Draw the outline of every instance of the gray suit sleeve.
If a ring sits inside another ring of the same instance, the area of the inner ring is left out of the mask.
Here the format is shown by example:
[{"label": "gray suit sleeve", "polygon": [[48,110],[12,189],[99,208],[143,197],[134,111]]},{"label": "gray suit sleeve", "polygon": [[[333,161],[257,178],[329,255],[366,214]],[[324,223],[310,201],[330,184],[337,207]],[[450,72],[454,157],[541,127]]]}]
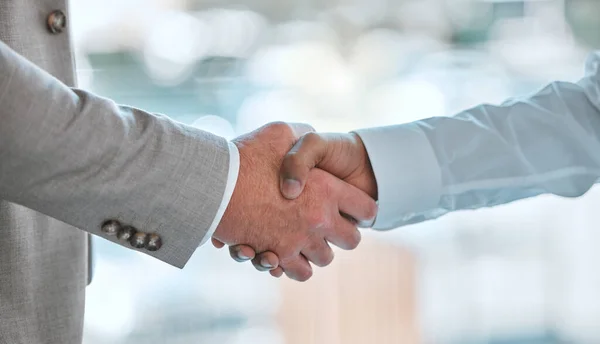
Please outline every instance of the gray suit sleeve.
[{"label": "gray suit sleeve", "polygon": [[111,241],[130,247],[128,243],[101,232],[101,224],[108,219],[115,219],[140,231],[159,234],[162,239],[162,248],[153,252],[139,250],[177,267],[184,266],[208,230],[220,204],[226,184],[229,165],[228,145],[225,139],[175,122],[163,116],[151,114],[131,107],[119,106],[109,100],[78,89],[71,89],[0,42],[0,198],[19,204]]}]

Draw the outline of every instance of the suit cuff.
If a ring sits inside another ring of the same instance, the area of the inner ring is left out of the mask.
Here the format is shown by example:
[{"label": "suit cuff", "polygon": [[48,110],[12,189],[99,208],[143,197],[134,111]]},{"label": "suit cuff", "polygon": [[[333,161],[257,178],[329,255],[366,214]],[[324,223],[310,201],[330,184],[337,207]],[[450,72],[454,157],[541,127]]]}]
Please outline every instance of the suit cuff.
[{"label": "suit cuff", "polygon": [[391,229],[396,227],[413,214],[437,207],[440,198],[441,188],[441,171],[436,157],[429,141],[417,122],[408,124],[359,130],[355,132],[361,137],[370,159],[378,187],[378,201],[379,211],[373,227],[375,229]]},{"label": "suit cuff", "polygon": [[199,245],[200,247],[211,238],[219,224],[230,201],[237,182],[239,172],[240,162],[239,152],[236,145],[231,142],[228,143],[229,151],[229,166],[227,182],[221,203],[211,225]]}]

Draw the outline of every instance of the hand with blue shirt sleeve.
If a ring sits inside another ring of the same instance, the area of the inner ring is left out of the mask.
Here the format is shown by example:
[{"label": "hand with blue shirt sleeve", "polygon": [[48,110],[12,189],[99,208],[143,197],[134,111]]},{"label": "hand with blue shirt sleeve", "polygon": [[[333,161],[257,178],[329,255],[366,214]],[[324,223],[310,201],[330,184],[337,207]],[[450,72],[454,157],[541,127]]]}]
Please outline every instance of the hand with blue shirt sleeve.
[{"label": "hand with blue shirt sleeve", "polygon": [[[436,218],[453,211],[490,207],[543,194],[552,194],[564,197],[579,197],[588,191],[600,178],[600,53],[593,53],[588,60],[585,77],[575,83],[565,82],[553,82],[530,96],[512,99],[498,106],[485,104],[464,111],[452,117],[436,117],[401,125],[358,130],[355,134],[323,134],[309,133],[300,140],[284,158],[281,173],[281,191],[286,198],[292,199],[301,193],[306,182],[307,171],[315,167],[321,168],[351,183],[377,198],[379,208],[377,217],[372,227],[376,229],[391,229]],[[275,267],[277,256],[266,252],[254,257],[255,263],[269,258],[269,263]],[[282,271],[272,270],[272,274],[279,275]]]}]

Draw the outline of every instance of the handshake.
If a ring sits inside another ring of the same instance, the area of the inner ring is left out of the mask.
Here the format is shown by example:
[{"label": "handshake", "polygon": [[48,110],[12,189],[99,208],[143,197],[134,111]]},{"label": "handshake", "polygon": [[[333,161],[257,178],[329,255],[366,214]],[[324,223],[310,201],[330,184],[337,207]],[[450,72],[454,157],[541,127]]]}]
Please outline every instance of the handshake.
[{"label": "handshake", "polygon": [[330,244],[349,250],[356,248],[362,237],[357,227],[368,227],[373,224],[377,213],[377,185],[366,150],[357,134],[317,134],[311,126],[301,124],[271,123],[233,141],[239,150],[240,168],[237,183],[229,204],[212,238],[213,245],[218,248],[229,245],[232,258],[238,261],[250,260],[258,271],[270,271],[271,275],[279,278],[284,272],[291,280],[306,281],[312,276],[312,264],[322,267],[331,263],[334,257]]}]

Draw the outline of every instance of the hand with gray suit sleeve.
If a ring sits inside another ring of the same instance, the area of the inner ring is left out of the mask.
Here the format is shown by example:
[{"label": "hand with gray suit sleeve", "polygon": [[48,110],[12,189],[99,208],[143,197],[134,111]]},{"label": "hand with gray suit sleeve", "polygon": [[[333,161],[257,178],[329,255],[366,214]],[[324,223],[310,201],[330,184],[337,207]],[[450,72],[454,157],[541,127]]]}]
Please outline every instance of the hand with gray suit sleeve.
[{"label": "hand with gray suit sleeve", "polygon": [[[171,120],[167,117],[120,105],[85,91],[68,87],[0,42],[0,198],[24,206],[121,245],[132,247],[177,267],[183,267],[207,234],[221,205],[226,188],[230,161],[229,144],[225,139]],[[299,126],[274,123],[233,141],[239,152],[239,175],[230,201],[213,236],[229,244],[249,243],[257,249],[275,251],[293,279],[304,280],[310,276],[309,260],[320,265],[328,264],[332,256],[327,241],[346,248],[356,247],[361,235],[352,223],[341,218],[339,211],[343,210],[358,218],[375,216],[376,206],[368,196],[322,171],[311,172],[307,177],[308,185],[303,195],[294,201],[284,199],[277,188],[278,170],[284,155],[302,133]]]},{"label": "hand with gray suit sleeve", "polygon": [[[585,77],[575,83],[554,82],[530,96],[510,100],[499,106],[481,105],[450,117],[431,118],[403,125],[365,129],[348,134],[323,134],[309,133],[299,140],[283,160],[281,172],[281,191],[286,198],[293,199],[302,193],[308,172],[315,167],[328,171],[377,198],[379,209],[373,229],[389,229],[437,218],[449,212],[495,206],[542,194],[553,194],[564,197],[578,197],[587,192],[600,178],[600,53],[596,52],[588,59]],[[269,252],[256,256],[255,261],[269,260],[270,265],[277,266],[277,256]],[[282,270],[276,269],[271,274],[280,275]],[[247,248],[233,247],[233,252]]]},{"label": "hand with gray suit sleeve", "polygon": [[326,266],[333,260],[333,253],[329,245],[330,243],[343,249],[354,249],[360,241],[360,233],[353,222],[348,217],[364,220],[374,218],[377,210],[374,200],[357,188],[319,169],[312,170],[306,177],[307,182],[304,192],[294,200],[285,199],[281,194],[278,186],[279,170],[283,157],[298,139],[301,132],[313,130],[305,126],[280,123],[273,123],[234,140],[240,152],[240,176],[229,205],[213,237],[220,242],[231,245],[245,243],[260,251],[274,251],[282,259],[278,263],[290,278],[302,281],[306,280],[313,274],[309,261],[318,266]]}]

